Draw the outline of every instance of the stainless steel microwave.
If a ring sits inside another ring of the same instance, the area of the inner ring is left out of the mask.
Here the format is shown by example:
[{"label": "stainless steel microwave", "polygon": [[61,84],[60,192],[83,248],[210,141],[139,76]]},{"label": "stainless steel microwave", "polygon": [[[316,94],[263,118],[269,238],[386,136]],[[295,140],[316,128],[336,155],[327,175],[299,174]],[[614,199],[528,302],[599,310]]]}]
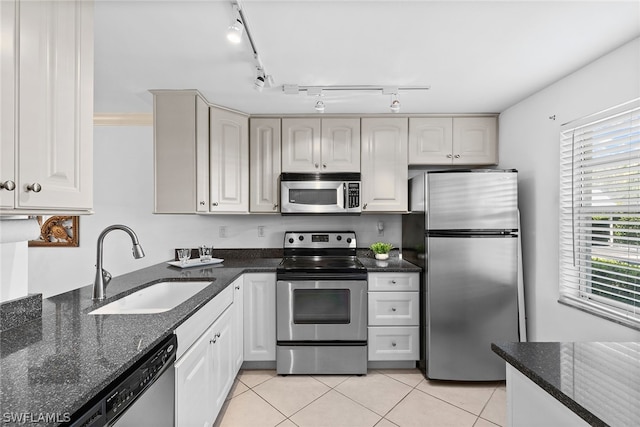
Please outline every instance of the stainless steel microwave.
[{"label": "stainless steel microwave", "polygon": [[361,182],[359,173],[281,173],[281,214],[361,214]]}]

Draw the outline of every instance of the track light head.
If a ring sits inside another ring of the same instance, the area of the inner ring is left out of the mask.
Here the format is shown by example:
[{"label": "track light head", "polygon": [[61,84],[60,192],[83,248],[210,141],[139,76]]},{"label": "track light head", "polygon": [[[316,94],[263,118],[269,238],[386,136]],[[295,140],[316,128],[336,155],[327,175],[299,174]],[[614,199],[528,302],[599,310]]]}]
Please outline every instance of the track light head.
[{"label": "track light head", "polygon": [[240,18],[236,18],[235,22],[228,28],[227,35],[227,39],[231,42],[236,44],[241,42],[244,29],[244,25]]},{"label": "track light head", "polygon": [[317,112],[322,113],[325,111],[325,105],[323,101],[319,100],[318,100],[315,105],[315,107],[314,107]]},{"label": "track light head", "polygon": [[398,99],[397,94],[394,94],[390,108],[392,112],[397,113],[400,111],[400,107],[401,105],[399,100]]},{"label": "track light head", "polygon": [[261,93],[265,85],[265,78],[264,74],[259,74],[256,78],[254,84],[254,89]]}]

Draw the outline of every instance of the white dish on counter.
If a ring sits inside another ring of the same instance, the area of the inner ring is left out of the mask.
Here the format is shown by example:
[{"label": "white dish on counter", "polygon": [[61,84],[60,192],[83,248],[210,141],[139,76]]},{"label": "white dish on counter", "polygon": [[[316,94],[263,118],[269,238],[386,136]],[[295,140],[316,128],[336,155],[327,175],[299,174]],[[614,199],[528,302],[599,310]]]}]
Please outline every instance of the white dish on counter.
[{"label": "white dish on counter", "polygon": [[199,266],[205,266],[209,265],[222,263],[225,259],[216,258],[212,258],[208,261],[202,261],[198,258],[193,259],[189,259],[184,265],[180,261],[176,261],[166,262],[170,265],[181,268],[187,268]]}]

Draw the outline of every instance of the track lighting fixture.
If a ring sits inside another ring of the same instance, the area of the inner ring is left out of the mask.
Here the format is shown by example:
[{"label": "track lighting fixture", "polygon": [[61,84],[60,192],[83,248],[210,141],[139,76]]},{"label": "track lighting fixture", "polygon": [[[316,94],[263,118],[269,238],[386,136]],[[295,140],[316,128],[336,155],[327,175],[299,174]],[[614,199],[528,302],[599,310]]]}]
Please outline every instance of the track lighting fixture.
[{"label": "track lighting fixture", "polygon": [[392,101],[390,107],[391,111],[395,113],[399,112],[400,110],[400,102],[396,93],[392,97]]},{"label": "track lighting fixture", "polygon": [[244,25],[241,19],[238,17],[229,27],[227,33],[227,38],[231,43],[237,44],[241,42],[244,29]]},{"label": "track lighting fixture", "polygon": [[255,64],[258,71],[256,78],[254,81],[254,87],[257,91],[261,92],[265,86],[268,87],[273,87],[275,83],[273,77],[267,74],[257,51],[254,40],[251,35],[246,16],[240,3],[238,0],[232,0],[231,2],[234,10],[235,18],[227,33],[227,37],[230,42],[237,43],[241,43],[243,34],[246,34],[250,46],[252,51]]},{"label": "track lighting fixture", "polygon": [[[337,86],[301,86],[293,84],[285,84],[282,87],[284,94],[295,95],[305,92],[310,96],[326,94],[331,92],[348,93],[368,93],[388,95],[392,96],[389,107],[392,112],[396,113],[400,111],[401,105],[398,97],[400,92],[428,91],[431,86],[412,86],[398,87],[365,85]],[[324,111],[324,102],[321,107],[317,106],[321,101],[316,102],[316,111]]]},{"label": "track lighting fixture", "polygon": [[257,70],[257,76],[254,83],[254,87],[258,92],[262,92],[263,88],[264,88],[265,84],[266,77],[263,69],[259,68]]},{"label": "track lighting fixture", "polygon": [[323,101],[322,100],[318,100],[315,105],[315,107],[314,107],[317,112],[322,113],[325,111],[325,105]]}]

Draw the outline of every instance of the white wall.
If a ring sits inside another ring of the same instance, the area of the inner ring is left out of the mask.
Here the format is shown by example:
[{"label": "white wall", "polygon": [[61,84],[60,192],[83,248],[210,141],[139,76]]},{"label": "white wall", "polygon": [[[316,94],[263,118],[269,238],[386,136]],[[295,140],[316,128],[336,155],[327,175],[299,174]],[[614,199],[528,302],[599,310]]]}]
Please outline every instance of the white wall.
[{"label": "white wall", "polygon": [[[519,169],[520,208],[522,215],[522,237],[529,339],[533,341],[639,341],[640,332],[557,303],[559,266],[558,262],[559,200],[559,131],[562,124],[640,96],[640,39],[636,39],[502,112],[500,119],[500,167]],[[548,118],[555,115],[555,121]]]},{"label": "white wall", "polygon": [[[97,236],[106,226],[117,223],[128,225],[135,231],[146,254],[145,258],[133,260],[129,236],[121,231],[114,231],[106,236],[104,246],[104,267],[115,276],[171,259],[175,247],[195,247],[206,243],[218,248],[281,248],[284,230],[354,230],[357,234],[359,247],[366,247],[375,241],[384,240],[400,247],[401,229],[401,217],[397,215],[325,216],[310,217],[271,215],[155,215],[151,213],[153,209],[153,132],[151,127],[94,127],[94,215],[80,217],[80,246],[76,248],[29,247],[29,292],[41,292],[46,297],[91,284],[95,274]],[[383,221],[385,225],[384,236],[378,236],[377,221]],[[219,238],[219,226],[227,226],[227,238]],[[258,237],[258,225],[265,226],[265,237]]]}]

